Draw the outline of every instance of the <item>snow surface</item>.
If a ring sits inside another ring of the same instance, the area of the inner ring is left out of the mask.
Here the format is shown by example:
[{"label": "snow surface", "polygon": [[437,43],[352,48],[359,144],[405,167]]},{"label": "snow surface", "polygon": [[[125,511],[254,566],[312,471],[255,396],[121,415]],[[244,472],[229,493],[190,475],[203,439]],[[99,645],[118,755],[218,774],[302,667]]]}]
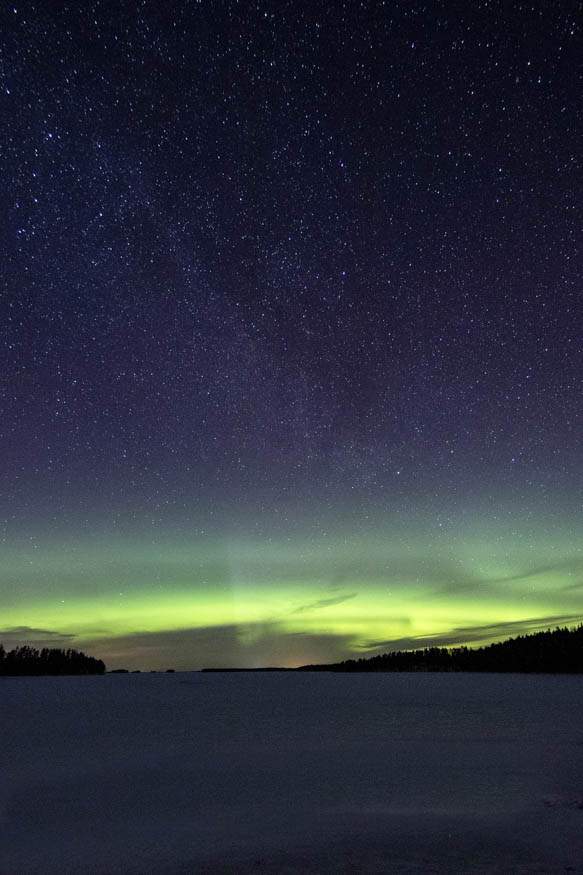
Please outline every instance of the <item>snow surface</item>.
[{"label": "snow surface", "polygon": [[176,673],[73,678],[0,679],[0,869],[1,873],[386,872],[583,872],[583,677],[438,674],[341,675],[327,674],[212,674]]}]

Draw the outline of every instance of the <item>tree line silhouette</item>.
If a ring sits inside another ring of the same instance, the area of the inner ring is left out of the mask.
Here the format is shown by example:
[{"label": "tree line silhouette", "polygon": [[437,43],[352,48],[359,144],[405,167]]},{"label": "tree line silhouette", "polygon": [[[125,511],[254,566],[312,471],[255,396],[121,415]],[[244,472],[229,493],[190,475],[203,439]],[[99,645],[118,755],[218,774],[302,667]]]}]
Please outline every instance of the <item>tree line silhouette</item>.
[{"label": "tree line silhouette", "polygon": [[574,629],[562,628],[521,636],[478,648],[459,647],[451,648],[434,647],[409,651],[397,651],[366,658],[352,659],[333,664],[301,666],[298,671],[372,672],[401,672],[405,671],[448,672],[529,672],[552,673],[583,673],[583,623]]},{"label": "tree line silhouette", "polygon": [[27,645],[17,647],[7,652],[0,642],[0,676],[72,675],[84,675],[103,674],[105,670],[105,665],[103,661],[86,655],[81,652],[71,649],[43,648],[39,650]]}]

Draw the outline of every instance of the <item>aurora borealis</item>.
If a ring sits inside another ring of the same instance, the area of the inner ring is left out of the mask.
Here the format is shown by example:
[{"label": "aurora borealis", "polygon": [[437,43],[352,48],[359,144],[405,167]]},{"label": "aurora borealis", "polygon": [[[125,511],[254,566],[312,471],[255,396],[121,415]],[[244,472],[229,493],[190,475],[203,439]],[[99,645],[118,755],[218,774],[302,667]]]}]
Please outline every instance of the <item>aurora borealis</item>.
[{"label": "aurora borealis", "polygon": [[383,530],[371,531],[371,522],[354,519],[325,535],[317,521],[312,532],[295,531],[286,523],[283,535],[252,532],[242,521],[230,531],[224,521],[215,533],[193,537],[185,526],[181,534],[158,533],[147,539],[113,533],[99,537],[81,536],[29,542],[6,550],[3,571],[4,639],[12,643],[25,639],[48,645],[80,644],[106,656],[111,664],[138,667],[221,665],[293,665],[311,659],[334,659],[349,653],[375,653],[393,647],[480,642],[575,621],[581,616],[583,560],[577,557],[575,532],[560,521],[542,531],[533,520],[506,532],[512,514],[507,510],[496,527],[485,511],[471,522],[454,520],[445,528],[434,521],[403,515],[385,521]]},{"label": "aurora borealis", "polygon": [[583,619],[583,360],[581,284],[580,99],[575,71],[581,55],[579,4],[421,3],[231,3],[24,3],[2,7],[0,96],[3,132],[0,437],[0,639],[7,645],[24,642],[75,646],[103,658],[111,668],[296,665],[428,644],[480,643]]}]

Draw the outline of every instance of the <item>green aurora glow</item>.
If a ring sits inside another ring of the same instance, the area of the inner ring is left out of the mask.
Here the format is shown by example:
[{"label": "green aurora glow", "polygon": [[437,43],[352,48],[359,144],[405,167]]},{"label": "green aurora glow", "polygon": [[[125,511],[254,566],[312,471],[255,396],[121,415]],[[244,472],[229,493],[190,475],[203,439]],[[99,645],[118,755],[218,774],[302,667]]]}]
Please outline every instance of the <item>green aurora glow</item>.
[{"label": "green aurora glow", "polygon": [[487,642],[517,633],[575,621],[583,615],[583,560],[571,529],[535,531],[533,525],[481,526],[482,536],[461,523],[442,527],[409,518],[407,527],[380,527],[370,534],[339,532],[332,534],[254,537],[240,534],[229,538],[158,536],[154,542],[111,535],[93,539],[33,540],[26,549],[19,545],[5,549],[1,580],[3,638],[7,644],[23,641],[80,647],[103,657],[110,667],[162,668],[169,661],[178,668],[224,665],[298,664],[367,654],[398,647]]}]

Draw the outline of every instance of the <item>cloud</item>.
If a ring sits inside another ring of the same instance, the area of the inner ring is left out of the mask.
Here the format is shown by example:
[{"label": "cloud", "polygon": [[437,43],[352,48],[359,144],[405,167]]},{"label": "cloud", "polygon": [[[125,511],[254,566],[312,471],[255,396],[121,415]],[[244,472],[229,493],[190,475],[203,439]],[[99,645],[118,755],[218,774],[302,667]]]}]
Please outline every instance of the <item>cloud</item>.
[{"label": "cloud", "polygon": [[[577,582],[567,584],[561,587],[561,591],[578,590],[582,585],[581,574],[583,570],[583,559],[579,556],[567,556],[550,563],[537,565],[506,576],[485,576],[481,577],[461,569],[442,587],[436,589],[435,595],[470,594],[477,593],[482,596],[494,597],[501,593],[507,593],[508,585],[530,580],[544,575],[567,578],[578,578]],[[443,564],[437,575],[442,575],[446,568]],[[438,578],[433,577],[432,582]]]},{"label": "cloud", "polygon": [[351,593],[342,595],[320,599],[297,608],[290,613],[294,614],[301,613],[313,610],[320,609],[339,604],[357,597],[358,593]]},{"label": "cloud", "polygon": [[388,651],[420,649],[431,647],[443,647],[489,641],[500,640],[522,634],[531,633],[558,626],[572,625],[581,622],[583,618],[582,614],[573,615],[554,615],[543,617],[473,626],[452,628],[449,632],[432,635],[411,636],[381,641],[371,641],[358,646],[358,650],[377,651],[381,649]]},{"label": "cloud", "polygon": [[306,664],[338,662],[358,655],[371,656],[381,651],[407,650],[438,646],[442,647],[493,641],[557,626],[573,625],[583,619],[582,615],[550,615],[531,619],[452,628],[449,632],[436,635],[421,635],[357,644],[355,636],[347,634],[296,632],[286,631],[278,622],[235,624],[154,632],[142,632],[83,641],[83,649],[88,648],[92,654],[104,659],[108,668],[125,667],[129,669],[162,669],[170,667],[180,670],[195,670],[205,667],[212,668],[231,667],[235,668],[275,666],[290,667]]},{"label": "cloud", "polygon": [[120,667],[150,669],[175,668],[181,670],[194,670],[205,667],[262,667],[270,665],[286,667],[317,662],[334,662],[348,658],[354,651],[354,636],[345,634],[298,632],[287,632],[277,622],[256,624],[228,625],[150,632],[138,632],[126,635],[85,640],[83,644],[105,661],[108,668]]},{"label": "cloud", "polygon": [[9,649],[26,644],[38,647],[50,647],[71,646],[71,642],[76,638],[75,634],[24,626],[0,628],[0,641],[4,644],[5,648]]},{"label": "cloud", "polygon": [[556,561],[552,563],[536,566],[519,573],[510,576],[499,578],[492,578],[487,582],[497,583],[512,582],[535,577],[545,574],[555,574],[570,576],[580,574],[583,570],[583,558],[576,556],[571,556]]}]

